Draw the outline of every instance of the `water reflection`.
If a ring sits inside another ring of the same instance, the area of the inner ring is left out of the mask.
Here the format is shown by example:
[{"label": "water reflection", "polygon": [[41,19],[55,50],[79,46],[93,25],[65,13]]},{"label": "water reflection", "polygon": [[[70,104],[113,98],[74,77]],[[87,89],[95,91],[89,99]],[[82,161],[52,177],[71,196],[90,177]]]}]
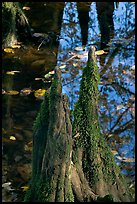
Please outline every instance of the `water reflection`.
[{"label": "water reflection", "polygon": [[[134,24],[135,18],[134,5],[129,2],[119,2],[119,4],[115,7],[113,15],[114,35],[109,36],[110,40],[106,46],[107,54],[97,57],[97,63],[100,71],[101,81],[99,85],[100,97],[99,108],[100,106],[100,113],[99,111],[102,132],[106,137],[113,150],[117,151],[116,160],[119,165],[123,164],[123,160],[127,158],[134,158],[134,146],[135,142],[134,135],[134,113],[135,109],[134,104],[135,85],[134,80],[135,58],[135,47]],[[96,5],[95,1],[90,5],[88,29],[88,42],[83,49],[80,36],[79,22],[77,18],[77,14],[76,3],[68,3],[64,9],[63,19],[65,19],[69,22],[74,21],[69,27],[65,21],[62,22],[61,38],[58,51],[57,64],[59,66],[65,65],[64,69],[67,73],[62,73],[63,88],[63,92],[68,95],[70,102],[70,107],[72,110],[79,96],[79,88],[82,72],[82,68],[86,65],[87,59],[87,51],[90,44],[95,44],[99,50],[99,41],[101,41]],[[134,173],[134,162],[128,161],[124,167],[124,173],[131,174],[131,171],[125,171],[125,169],[132,169],[132,176]],[[69,8],[69,12],[65,15],[68,8]],[[72,6],[76,9],[71,10]],[[78,52],[77,46],[80,46]],[[124,22],[122,19],[123,14]]]},{"label": "water reflection", "polygon": [[94,2],[92,2],[90,7],[89,16],[88,31],[88,44],[98,44],[99,40],[100,42],[101,36],[99,25],[96,7],[96,3]]},{"label": "water reflection", "polygon": [[115,37],[117,36],[117,38],[123,37],[122,38],[127,36],[127,34],[128,36],[130,31],[134,31],[135,27],[135,6],[134,2],[119,2],[118,6],[116,8],[116,1],[115,4],[115,8],[113,16],[114,21]]},{"label": "water reflection", "polygon": [[[135,124],[134,120],[135,104],[135,83],[134,79],[135,71],[135,37],[134,33],[135,11],[135,5],[130,2],[121,2],[116,6],[116,1],[113,15],[114,31],[114,36],[109,36],[111,40],[106,45],[107,54],[97,56],[97,61],[101,78],[99,86],[100,95],[99,108],[99,112],[102,134],[107,137],[108,143],[115,152],[116,160],[119,165],[122,165],[123,173],[134,176],[134,162],[128,161],[127,163],[127,158],[134,158],[135,140]],[[77,2],[66,2],[65,5],[63,15],[63,19],[61,27],[57,57],[57,66],[59,66],[62,71],[62,75],[63,93],[68,95],[70,102],[70,109],[73,110],[75,104],[79,97],[79,88],[81,79],[82,71],[86,64],[87,60],[87,54],[90,44],[95,45],[97,49],[100,49],[101,43],[101,33],[98,18],[96,2],[91,2],[89,9],[88,36],[86,45],[82,46],[81,28],[79,23]],[[32,135],[32,124],[36,117],[36,113],[39,109],[40,102],[30,96],[22,97],[20,95],[14,96],[10,96],[4,95],[3,100],[3,126],[7,131],[4,136],[14,135],[17,139],[17,143],[13,145],[5,143],[4,146],[4,154],[8,154],[10,159],[12,154],[11,162],[15,162],[15,158],[21,154],[24,164],[27,158],[31,162],[31,152],[24,154],[24,141],[30,142]],[[25,87],[33,86],[33,88],[41,88],[46,84],[36,82],[34,77],[44,77],[43,68],[40,72],[40,60],[43,60],[43,53],[44,55],[44,64],[46,61],[46,67],[53,68],[55,64],[55,55],[49,52],[47,47],[45,48],[41,47],[39,53],[36,47],[30,46],[28,54],[26,55],[26,48],[25,51],[20,50],[23,61],[23,66],[19,65],[17,67],[15,62],[11,68],[11,62],[8,62],[5,67],[4,73],[3,88],[7,90],[15,89],[20,90]],[[8,68],[20,70],[21,74],[16,78],[16,76],[9,76],[5,77],[5,73]],[[39,66],[33,66],[37,62]],[[37,32],[41,32],[38,28]],[[124,160],[120,158],[125,158]]]}]

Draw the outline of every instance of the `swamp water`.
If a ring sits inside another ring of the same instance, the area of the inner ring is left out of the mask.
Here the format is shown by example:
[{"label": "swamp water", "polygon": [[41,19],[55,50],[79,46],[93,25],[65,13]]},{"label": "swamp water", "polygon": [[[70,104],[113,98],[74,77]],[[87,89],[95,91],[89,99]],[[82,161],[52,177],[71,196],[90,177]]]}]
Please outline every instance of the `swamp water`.
[{"label": "swamp water", "polygon": [[[57,13],[53,14],[54,21],[50,19],[51,16],[46,15],[45,9],[54,9],[53,3],[26,3],[30,10],[25,11],[32,28],[35,36],[40,36],[40,34],[49,31],[57,30],[59,46],[56,46],[52,43],[46,44],[43,38],[35,44],[31,43],[27,45],[21,44],[21,48],[13,49],[15,53],[3,53],[2,86],[3,90],[2,103],[3,119],[2,117],[3,149],[3,176],[2,180],[3,186],[3,200],[11,202],[22,201],[24,193],[27,188],[28,181],[31,175],[32,131],[33,127],[33,123],[39,110],[44,91],[49,89],[54,75],[54,67],[59,66],[62,71],[62,91],[69,97],[70,105],[72,111],[78,98],[80,83],[83,68],[86,66],[88,50],[91,44],[95,46],[97,51],[97,63],[99,67],[100,76],[99,93],[100,91],[99,110],[99,115],[102,133],[106,138],[115,156],[117,164],[121,166],[121,170],[129,179],[129,187],[134,189],[135,163],[134,159],[135,155],[135,99],[135,10],[135,4],[132,2],[119,2],[119,4],[114,3],[114,9],[112,18],[113,22],[109,25],[110,29],[109,37],[104,40],[101,32],[97,6],[95,2],[88,4],[81,3],[81,12],[88,8],[89,14],[87,43],[83,45],[81,33],[82,32],[78,16],[77,2],[67,2],[64,7],[61,24],[61,29],[59,32],[57,19]],[[62,5],[59,1],[57,10],[60,11],[62,9]],[[47,28],[48,23],[52,26]]]}]

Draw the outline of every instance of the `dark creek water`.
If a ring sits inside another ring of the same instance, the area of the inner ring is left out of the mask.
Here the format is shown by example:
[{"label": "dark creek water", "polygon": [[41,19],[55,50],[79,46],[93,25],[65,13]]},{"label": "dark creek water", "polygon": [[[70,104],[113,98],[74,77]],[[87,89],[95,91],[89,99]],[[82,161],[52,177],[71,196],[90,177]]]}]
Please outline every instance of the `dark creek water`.
[{"label": "dark creek water", "polygon": [[[25,190],[27,190],[27,185],[31,175],[32,136],[33,123],[39,110],[43,97],[44,92],[50,88],[54,74],[54,67],[57,66],[62,70],[62,92],[68,95],[70,103],[70,108],[72,111],[79,96],[79,90],[82,71],[87,61],[87,55],[90,44],[96,46],[97,62],[99,68],[100,76],[99,93],[100,91],[99,110],[99,116],[101,127],[101,132],[106,138],[114,153],[117,164],[120,165],[122,173],[128,177],[129,183],[129,187],[134,189],[135,157],[135,97],[135,6],[134,2],[111,2],[112,4],[105,2],[80,3],[72,2],[63,3],[57,2],[46,3],[42,2],[32,3],[27,2],[26,6],[28,9],[24,11],[30,23],[33,34],[36,39],[36,43],[21,44],[21,47],[13,49],[13,53],[3,52],[2,75],[2,109],[3,113],[2,122],[2,134],[3,140],[2,144],[3,162],[2,167],[3,175],[2,179],[3,187],[3,200],[11,202],[22,201]],[[54,43],[56,34],[58,43]],[[104,7],[105,13],[101,12]]]}]

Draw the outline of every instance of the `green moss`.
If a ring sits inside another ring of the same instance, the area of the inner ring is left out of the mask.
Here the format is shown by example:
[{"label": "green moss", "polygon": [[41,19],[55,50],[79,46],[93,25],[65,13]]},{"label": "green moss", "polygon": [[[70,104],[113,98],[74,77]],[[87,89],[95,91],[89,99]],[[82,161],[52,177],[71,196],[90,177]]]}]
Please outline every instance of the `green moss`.
[{"label": "green moss", "polygon": [[71,184],[69,181],[69,189],[65,196],[65,202],[74,202],[74,197]]},{"label": "green moss", "polygon": [[[74,111],[73,135],[74,137],[79,131],[80,137],[75,139],[74,146],[73,163],[77,163],[78,159],[78,155],[79,147],[83,148],[83,159],[82,163],[85,174],[89,182],[93,185],[101,178],[103,172],[103,176],[108,183],[113,183],[118,176],[121,177],[120,169],[115,163],[113,154],[111,152],[109,147],[107,143],[103,137],[100,133],[100,125],[98,115],[98,102],[99,94],[98,90],[99,76],[98,68],[95,62],[88,62],[87,66],[84,68],[80,88],[80,96],[78,101],[76,104]],[[102,162],[98,163],[98,157],[101,157],[101,161]]]},{"label": "green moss", "polygon": [[42,102],[40,110],[38,114],[34,123],[33,130],[33,158],[32,162],[33,166],[32,171],[32,177],[34,177],[41,172],[41,169],[44,152],[47,140],[47,135],[49,123],[49,95],[47,92],[45,95],[45,100]]},{"label": "green moss", "polygon": [[31,183],[30,189],[27,191],[24,199],[24,202],[50,202],[51,189],[50,184],[50,180],[48,177],[47,179],[41,178],[37,176]]}]

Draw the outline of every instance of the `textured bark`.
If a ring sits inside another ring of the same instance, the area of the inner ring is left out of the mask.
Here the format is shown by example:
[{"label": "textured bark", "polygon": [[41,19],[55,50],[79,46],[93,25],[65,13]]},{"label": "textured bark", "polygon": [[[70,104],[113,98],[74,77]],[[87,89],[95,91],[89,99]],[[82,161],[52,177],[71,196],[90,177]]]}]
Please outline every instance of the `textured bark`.
[{"label": "textured bark", "polygon": [[33,156],[33,172],[30,187],[25,197],[25,201],[34,202],[88,202],[115,201],[122,202],[131,201],[132,199],[129,193],[126,185],[125,178],[121,175],[120,170],[116,164],[113,156],[104,138],[100,133],[100,126],[98,118],[98,85],[99,79],[98,68],[95,59],[95,49],[92,45],[89,52],[87,66],[83,72],[80,90],[80,96],[74,111],[74,121],[71,125],[70,116],[70,112],[68,106],[68,100],[66,95],[62,96],[61,75],[59,68],[55,68],[55,77],[49,94],[47,93],[34,127]]}]

